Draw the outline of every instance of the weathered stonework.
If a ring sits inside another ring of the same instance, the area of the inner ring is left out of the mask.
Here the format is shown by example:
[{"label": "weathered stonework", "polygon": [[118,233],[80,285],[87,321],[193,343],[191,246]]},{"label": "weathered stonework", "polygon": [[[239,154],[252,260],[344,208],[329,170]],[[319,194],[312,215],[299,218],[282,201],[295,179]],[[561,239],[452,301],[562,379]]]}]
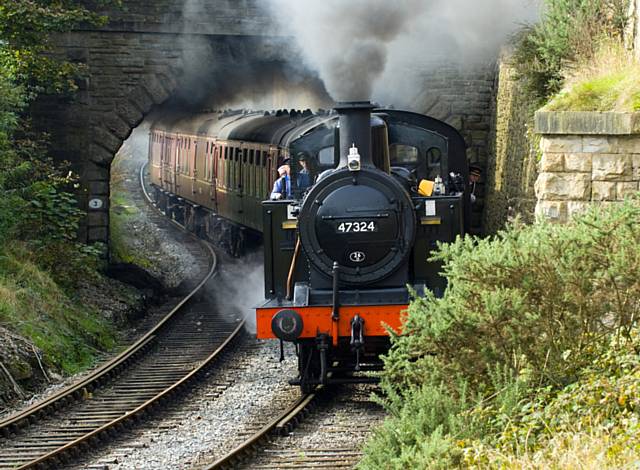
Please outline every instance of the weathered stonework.
[{"label": "weathered stonework", "polygon": [[[443,121],[460,131],[467,144],[467,156],[470,163],[488,171],[489,142],[491,138],[492,118],[492,107],[495,77],[494,63],[476,66],[473,70],[466,67],[448,64],[443,60],[434,64],[430,71],[423,73],[423,83],[414,101],[414,110]],[[482,233],[482,216],[485,205],[485,177],[476,186],[475,194],[477,198],[472,211],[471,229],[475,233]]]},{"label": "weathered stonework", "polygon": [[535,186],[537,199],[536,214],[555,221],[564,222],[572,215],[585,209],[594,203],[608,204],[623,200],[627,197],[637,194],[640,189],[640,113],[587,113],[537,112],[536,117],[536,132],[541,135],[540,147],[542,152],[539,175]]},{"label": "weathered stonework", "polygon": [[[51,135],[53,157],[60,161],[69,161],[81,179],[80,206],[89,213],[82,224],[80,239],[89,242],[108,242],[110,166],[115,154],[132,131],[151,110],[178,94],[189,94],[193,85],[193,70],[205,63],[209,66],[233,63],[233,58],[249,51],[259,54],[265,49],[286,55],[285,48],[272,46],[282,42],[281,32],[258,0],[239,0],[232,2],[224,0],[124,0],[122,7],[103,12],[110,20],[106,26],[97,29],[82,27],[73,32],[59,35],[53,39],[56,53],[59,57],[84,66],[84,76],[77,79],[78,91],[73,97],[44,97],[34,106],[35,126]],[[95,6],[95,2],[85,0],[88,5]]]},{"label": "weathered stonework", "polygon": [[[508,51],[504,51],[501,59],[498,64],[491,109],[492,112],[486,170],[486,202],[483,214],[483,230],[485,234],[492,234],[503,228],[510,217],[519,216],[525,221],[532,221],[536,202],[534,186],[538,172],[537,164],[538,154],[534,139],[530,132],[529,111],[529,103],[521,81],[517,77]],[[541,162],[548,171],[563,172],[567,157],[564,152],[550,155]],[[553,208],[559,212],[566,211],[566,204]]]},{"label": "weathered stonework", "polygon": [[[51,135],[54,158],[69,161],[81,179],[80,205],[88,214],[81,229],[80,240],[108,242],[110,166],[115,154],[132,131],[154,109],[180,97],[196,95],[194,89],[212,93],[210,71],[247,70],[248,57],[256,57],[268,62],[287,61],[295,57],[290,48],[293,41],[284,38],[288,34],[265,11],[266,2],[259,0],[124,0],[122,7],[104,12],[110,20],[105,27],[80,29],[54,38],[56,55],[84,66],[86,74],[77,80],[78,92],[72,97],[50,97],[41,99],[34,107],[36,126]],[[436,67],[425,73],[423,90],[416,90],[415,110],[442,119],[461,131],[468,144],[468,156],[472,162],[486,167],[487,142],[491,125],[490,106],[493,88],[493,67],[488,65],[477,70],[448,65]],[[484,186],[479,184],[479,200],[474,213],[474,226],[479,228]]]}]

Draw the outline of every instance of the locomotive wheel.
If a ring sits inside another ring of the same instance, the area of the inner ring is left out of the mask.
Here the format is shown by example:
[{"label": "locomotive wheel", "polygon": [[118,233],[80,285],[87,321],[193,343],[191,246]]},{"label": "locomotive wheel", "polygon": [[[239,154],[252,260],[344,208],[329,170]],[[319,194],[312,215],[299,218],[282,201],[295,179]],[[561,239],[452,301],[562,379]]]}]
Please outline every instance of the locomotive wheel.
[{"label": "locomotive wheel", "polygon": [[316,386],[320,377],[320,356],[314,341],[308,342],[304,341],[299,344],[298,366],[300,377],[300,385],[302,393],[311,393]]}]

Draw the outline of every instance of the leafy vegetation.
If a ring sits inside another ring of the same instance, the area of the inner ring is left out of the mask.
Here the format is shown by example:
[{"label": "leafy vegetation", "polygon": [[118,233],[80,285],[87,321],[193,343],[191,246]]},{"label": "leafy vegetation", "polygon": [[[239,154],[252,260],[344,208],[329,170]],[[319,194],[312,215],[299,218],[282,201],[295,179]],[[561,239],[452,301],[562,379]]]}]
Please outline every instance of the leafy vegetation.
[{"label": "leafy vegetation", "polygon": [[603,40],[612,40],[622,41],[628,20],[628,0],[544,0],[541,20],[536,24],[525,29],[517,38],[514,59],[520,77],[524,82],[528,93],[536,105],[540,106],[551,96],[559,91],[563,86],[566,73],[574,68],[577,63],[588,61],[596,54]]},{"label": "leafy vegetation", "polygon": [[88,247],[76,242],[79,221],[83,215],[75,201],[76,178],[64,163],[54,163],[48,155],[47,135],[35,133],[30,125],[29,106],[42,93],[74,93],[76,80],[83,72],[82,67],[59,59],[52,53],[49,39],[52,33],[63,32],[81,23],[101,24],[104,19],[73,0],[5,0],[0,3],[0,325],[25,336],[46,352],[45,361],[71,373],[86,364],[96,348],[107,348],[113,344],[113,332],[90,307],[74,305],[74,288],[80,279],[94,278],[99,265],[98,254],[100,247]]},{"label": "leafy vegetation", "polygon": [[564,88],[545,106],[544,110],[557,111],[618,111],[623,112],[640,111],[640,63],[634,59],[632,52],[628,51],[618,42],[605,42],[597,53],[590,61],[580,64],[572,74],[568,77]]},{"label": "leafy vegetation", "polygon": [[594,208],[565,226],[540,223],[530,226],[515,225],[491,239],[465,239],[441,248],[435,258],[442,261],[449,285],[443,297],[416,299],[410,306],[403,334],[392,337],[393,346],[385,361],[382,385],[386,397],[381,400],[392,416],[368,445],[361,468],[555,468],[563,466],[581,468],[617,468],[638,459],[640,430],[637,415],[640,380],[640,330],[637,324],[640,306],[640,199],[605,208]]}]

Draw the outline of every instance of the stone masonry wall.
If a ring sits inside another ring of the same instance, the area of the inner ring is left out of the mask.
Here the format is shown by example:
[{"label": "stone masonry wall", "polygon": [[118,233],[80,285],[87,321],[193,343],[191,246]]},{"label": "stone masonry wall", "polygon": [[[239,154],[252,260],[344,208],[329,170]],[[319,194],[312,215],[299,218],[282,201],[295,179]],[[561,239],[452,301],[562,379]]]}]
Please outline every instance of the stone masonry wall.
[{"label": "stone masonry wall", "polygon": [[[122,8],[107,12],[111,22],[103,28],[95,29],[89,27],[56,37],[57,55],[85,66],[85,75],[77,81],[79,89],[75,96],[42,98],[34,107],[35,126],[51,134],[54,158],[69,161],[81,178],[80,206],[88,213],[79,238],[86,242],[108,241],[110,164],[124,140],[149,112],[178,95],[190,95],[196,77],[198,83],[210,86],[206,73],[200,77],[192,72],[205,64],[209,67],[241,69],[246,56],[252,55],[277,60],[291,57],[290,51],[282,45],[285,34],[266,13],[260,0],[124,0]],[[486,166],[494,67],[489,66],[471,70],[456,66],[439,65],[425,75],[423,88],[416,90],[415,110],[446,121],[461,131],[467,141],[469,159],[482,167]],[[482,208],[482,185],[478,193],[480,200],[475,209],[473,225],[479,228]]]},{"label": "stone masonry wall", "polygon": [[486,181],[486,203],[483,215],[483,230],[485,234],[493,234],[504,227],[509,218],[518,215],[526,222],[532,221],[536,202],[534,186],[537,175],[537,153],[532,143],[533,139],[529,132],[531,109],[520,82],[515,77],[515,71],[509,62],[510,56],[508,52],[504,51],[497,65],[498,70],[494,92],[491,132],[489,139],[489,152],[485,175]]},{"label": "stone masonry wall", "polygon": [[[495,68],[493,63],[479,64],[471,69],[449,64],[441,64],[423,75],[423,79],[414,101],[416,111],[446,122],[461,133],[467,145],[467,157],[469,162],[484,169],[488,163],[488,150],[491,128],[491,106],[494,87]],[[477,186],[476,193],[478,199],[473,208],[471,224],[472,231],[478,234],[482,232],[482,212],[485,205],[485,186],[483,178]]]},{"label": "stone masonry wall", "polygon": [[[265,15],[258,0],[191,0],[185,4],[185,0],[124,0],[121,8],[105,12],[111,21],[101,29],[83,28],[55,37],[56,55],[84,66],[84,75],[77,79],[78,92],[72,97],[43,97],[33,108],[36,127],[50,134],[54,157],[59,161],[69,161],[81,179],[80,207],[88,213],[79,237],[84,242],[108,241],[110,164],[123,142],[150,111],[181,91],[187,94],[193,67],[202,63],[213,64],[242,56],[243,50],[260,51],[262,35],[276,35],[273,21]],[[275,50],[266,40],[264,47]]]},{"label": "stone masonry wall", "polygon": [[595,203],[613,203],[635,194],[640,190],[640,113],[626,114],[619,113],[537,112],[536,117],[536,131],[542,135],[540,146],[543,153],[540,165],[540,173],[535,186],[537,198],[536,213],[553,221],[565,222],[574,214]]}]

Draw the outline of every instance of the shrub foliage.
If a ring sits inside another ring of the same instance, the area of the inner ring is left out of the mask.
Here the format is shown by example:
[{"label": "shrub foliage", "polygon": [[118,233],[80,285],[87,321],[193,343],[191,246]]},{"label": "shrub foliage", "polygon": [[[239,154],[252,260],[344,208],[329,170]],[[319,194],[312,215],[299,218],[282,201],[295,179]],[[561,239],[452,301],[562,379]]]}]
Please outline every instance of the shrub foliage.
[{"label": "shrub foliage", "polygon": [[[533,450],[550,426],[547,420],[560,415],[554,406],[564,409],[564,423],[575,423],[575,416],[590,420],[594,428],[607,423],[593,416],[611,416],[608,407],[588,408],[588,401],[604,392],[590,381],[595,369],[618,357],[617,351],[633,351],[639,345],[636,322],[640,312],[640,206],[638,199],[614,206],[593,209],[566,225],[540,223],[530,226],[515,225],[490,239],[465,238],[441,247],[435,258],[442,262],[449,284],[442,299],[432,295],[414,300],[409,309],[402,335],[394,335],[392,348],[385,361],[382,385],[385,395],[383,402],[393,417],[369,445],[362,468],[433,468],[470,463],[469,455],[492,455],[487,451],[478,451],[483,445],[509,453],[517,449]],[[627,355],[632,364],[617,363],[618,370],[638,366],[637,348],[635,358]],[[585,403],[573,397],[571,387],[583,390]],[[615,407],[619,396],[616,391],[608,401]],[[628,394],[624,406],[634,406]],[[640,377],[635,377],[635,388],[640,384]],[[548,414],[542,419],[540,413],[544,408]],[[570,429],[557,424],[558,431]]]},{"label": "shrub foliage", "polygon": [[[112,333],[96,312],[71,300],[78,280],[96,276],[97,248],[89,248],[75,241],[81,214],[74,197],[75,177],[64,163],[52,161],[48,154],[47,135],[34,133],[30,124],[29,105],[42,93],[74,93],[76,79],[83,71],[80,66],[59,59],[51,52],[50,35],[68,30],[79,23],[101,23],[105,19],[83,6],[86,2],[71,0],[3,0],[0,4],[0,325],[27,338],[45,352],[45,362],[71,372],[88,363],[96,347],[105,348],[113,345]],[[100,0],[93,5],[108,2]]]},{"label": "shrub foliage", "polygon": [[602,39],[607,38],[623,38],[628,19],[628,0],[544,0],[541,20],[533,26],[524,29],[517,39],[517,46],[514,61],[530,95],[540,104],[561,89],[566,71],[575,63],[590,59],[596,52]]}]

